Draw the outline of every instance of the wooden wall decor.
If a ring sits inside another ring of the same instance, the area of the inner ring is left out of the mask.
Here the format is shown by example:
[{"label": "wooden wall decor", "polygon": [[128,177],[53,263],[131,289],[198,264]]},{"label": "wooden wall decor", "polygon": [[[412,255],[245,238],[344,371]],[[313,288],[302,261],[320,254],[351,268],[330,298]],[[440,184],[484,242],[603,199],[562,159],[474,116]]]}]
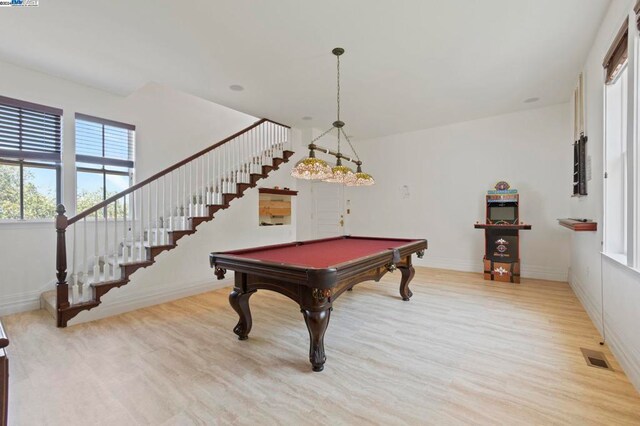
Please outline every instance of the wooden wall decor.
[{"label": "wooden wall decor", "polygon": [[485,253],[483,258],[484,270],[484,279],[516,283],[520,282],[519,231],[524,230],[530,230],[532,226],[520,221],[519,212],[519,195],[517,190],[511,188],[507,182],[501,181],[496,184],[494,190],[489,190],[486,196],[486,218],[485,223],[476,223],[473,228],[485,230]]},{"label": "wooden wall decor", "polygon": [[292,191],[287,189],[271,188],[259,188],[259,226],[286,225],[291,224],[292,206],[291,197],[297,195],[297,191]]},{"label": "wooden wall decor", "polygon": [[586,231],[597,231],[597,223],[586,219],[580,219],[566,218],[564,219],[558,219],[560,225],[577,232]]}]

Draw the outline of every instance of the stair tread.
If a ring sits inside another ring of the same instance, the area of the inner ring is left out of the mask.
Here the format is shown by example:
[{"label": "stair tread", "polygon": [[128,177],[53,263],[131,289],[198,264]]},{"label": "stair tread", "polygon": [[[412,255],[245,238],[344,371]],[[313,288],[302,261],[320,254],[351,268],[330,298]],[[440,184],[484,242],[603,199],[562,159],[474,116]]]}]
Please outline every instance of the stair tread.
[{"label": "stair tread", "polygon": [[92,300],[87,300],[89,301],[85,301],[76,303],[70,305],[68,309],[75,309],[83,307],[90,307],[88,306],[94,307],[99,305],[100,303],[96,301]]},{"label": "stair tread", "polygon": [[125,279],[121,278],[119,279],[115,279],[93,283],[90,284],[90,287],[96,287],[105,286],[122,283],[122,282],[126,281]]}]

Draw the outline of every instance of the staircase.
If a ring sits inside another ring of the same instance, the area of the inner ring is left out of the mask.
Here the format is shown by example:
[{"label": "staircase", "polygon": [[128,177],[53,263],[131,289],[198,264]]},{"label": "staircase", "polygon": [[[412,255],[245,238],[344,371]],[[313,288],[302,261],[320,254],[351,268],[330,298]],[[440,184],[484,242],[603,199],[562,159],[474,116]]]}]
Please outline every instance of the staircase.
[{"label": "staircase", "polygon": [[42,295],[43,305],[55,315],[58,327],[66,327],[68,321],[82,311],[100,306],[102,296],[114,288],[126,285],[137,270],[154,265],[156,256],[175,247],[181,238],[195,233],[198,225],[212,220],[217,212],[228,208],[232,200],[243,196],[245,191],[256,186],[258,181],[287,161],[292,156],[289,127],[263,118],[252,125],[90,208],[70,218],[66,218],[64,205],[57,206],[56,227],[57,236],[56,259],[56,289]]}]

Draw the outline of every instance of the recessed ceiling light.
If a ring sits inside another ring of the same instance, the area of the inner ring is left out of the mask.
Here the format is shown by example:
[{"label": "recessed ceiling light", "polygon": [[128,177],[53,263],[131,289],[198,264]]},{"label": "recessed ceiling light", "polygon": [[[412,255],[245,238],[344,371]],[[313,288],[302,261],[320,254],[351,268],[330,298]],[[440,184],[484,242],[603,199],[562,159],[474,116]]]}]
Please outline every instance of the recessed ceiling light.
[{"label": "recessed ceiling light", "polygon": [[528,98],[523,101],[525,103],[534,103],[540,100],[540,98],[538,97],[530,97],[532,98]]},{"label": "recessed ceiling light", "polygon": [[309,121],[313,119],[311,116],[305,116],[301,118],[303,119],[301,120],[308,121]]},{"label": "recessed ceiling light", "polygon": [[236,84],[232,84],[234,85],[229,86],[230,89],[234,91],[243,91],[244,89],[244,87],[240,85]]}]

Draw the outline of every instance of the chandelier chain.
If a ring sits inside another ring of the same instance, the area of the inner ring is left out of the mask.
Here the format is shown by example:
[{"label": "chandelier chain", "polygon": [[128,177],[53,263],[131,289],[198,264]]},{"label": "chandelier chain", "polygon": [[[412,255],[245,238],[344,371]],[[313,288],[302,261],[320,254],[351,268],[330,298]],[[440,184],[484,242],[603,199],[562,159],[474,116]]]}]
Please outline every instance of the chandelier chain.
[{"label": "chandelier chain", "polygon": [[349,145],[352,151],[356,157],[359,162],[360,160],[359,155],[358,155],[349,138],[343,128],[340,129],[340,130],[343,134]]},{"label": "chandelier chain", "polygon": [[326,135],[333,130],[334,127],[333,126],[327,130],[312,140],[311,143],[312,144],[321,138]]}]

